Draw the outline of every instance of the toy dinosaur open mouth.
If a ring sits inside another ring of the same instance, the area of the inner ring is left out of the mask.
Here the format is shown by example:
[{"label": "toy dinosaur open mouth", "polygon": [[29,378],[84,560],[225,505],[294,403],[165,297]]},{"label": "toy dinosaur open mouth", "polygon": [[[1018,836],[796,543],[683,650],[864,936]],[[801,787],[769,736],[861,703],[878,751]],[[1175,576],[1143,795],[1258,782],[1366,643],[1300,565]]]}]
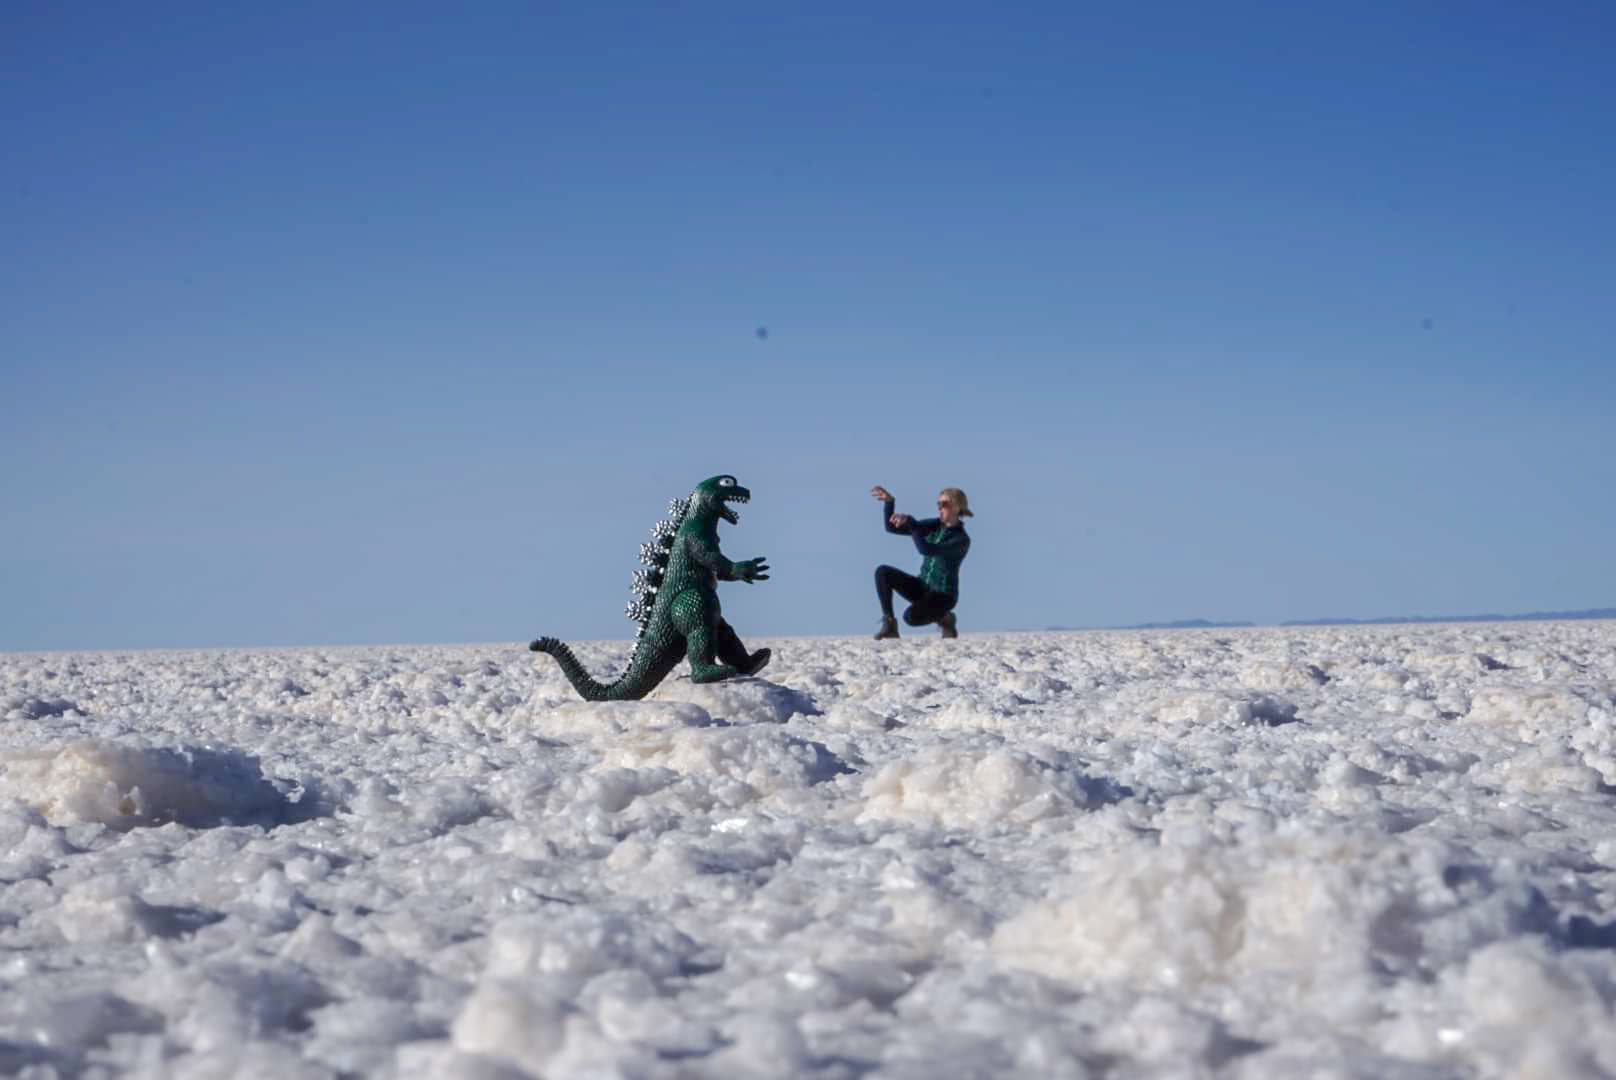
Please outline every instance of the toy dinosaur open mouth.
[{"label": "toy dinosaur open mouth", "polygon": [[731,524],[738,524],[739,515],[728,507],[728,503],[735,502],[744,504],[749,502],[749,495],[736,493],[734,494],[725,494],[720,496],[719,514],[723,519]]}]

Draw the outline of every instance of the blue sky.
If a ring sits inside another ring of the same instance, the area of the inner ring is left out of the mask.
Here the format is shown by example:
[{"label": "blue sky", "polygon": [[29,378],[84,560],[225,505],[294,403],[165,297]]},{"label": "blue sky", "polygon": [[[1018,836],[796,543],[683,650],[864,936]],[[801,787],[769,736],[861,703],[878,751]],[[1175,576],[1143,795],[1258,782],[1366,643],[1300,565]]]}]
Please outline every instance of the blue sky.
[{"label": "blue sky", "polygon": [[736,473],[755,499],[722,540],[730,557],[769,556],[770,582],[723,587],[725,612],[744,636],[872,632],[874,565],[918,566],[914,550],[879,530],[871,483],[924,510],[943,485],[963,486],[976,509],[959,613],[964,631],[1204,617],[1254,620],[1582,608],[1615,604],[1616,211],[1616,7],[1594,2],[1547,4],[894,4],[422,5],[12,4],[0,19],[0,92],[8,166],[1,171],[0,426],[0,649],[620,638],[637,547],[668,501],[715,472]]}]

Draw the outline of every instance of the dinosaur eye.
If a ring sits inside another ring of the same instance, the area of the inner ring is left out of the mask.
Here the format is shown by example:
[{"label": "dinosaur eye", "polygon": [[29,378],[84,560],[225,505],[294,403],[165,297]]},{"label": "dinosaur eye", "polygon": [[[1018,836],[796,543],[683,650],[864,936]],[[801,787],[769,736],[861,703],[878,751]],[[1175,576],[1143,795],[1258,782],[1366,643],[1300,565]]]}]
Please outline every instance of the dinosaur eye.
[{"label": "dinosaur eye", "polygon": [[720,487],[731,487],[735,486],[736,481],[730,477],[722,477],[718,482]]}]

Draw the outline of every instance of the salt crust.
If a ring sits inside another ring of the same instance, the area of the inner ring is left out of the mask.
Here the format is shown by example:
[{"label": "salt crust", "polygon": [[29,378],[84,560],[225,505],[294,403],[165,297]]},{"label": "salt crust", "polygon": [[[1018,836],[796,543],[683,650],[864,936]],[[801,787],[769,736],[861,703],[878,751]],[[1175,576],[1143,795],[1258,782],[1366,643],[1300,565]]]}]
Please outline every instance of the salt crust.
[{"label": "salt crust", "polygon": [[[1608,1076],[1616,1073],[1616,743],[1616,628],[1609,623],[1028,635],[780,641],[766,678],[698,688],[676,677],[647,702],[586,704],[521,646],[0,656],[0,976],[28,992],[0,996],[0,1072],[37,1075],[394,1077],[906,1075],[1084,1076]],[[579,646],[592,671],[622,666],[625,644]]]}]

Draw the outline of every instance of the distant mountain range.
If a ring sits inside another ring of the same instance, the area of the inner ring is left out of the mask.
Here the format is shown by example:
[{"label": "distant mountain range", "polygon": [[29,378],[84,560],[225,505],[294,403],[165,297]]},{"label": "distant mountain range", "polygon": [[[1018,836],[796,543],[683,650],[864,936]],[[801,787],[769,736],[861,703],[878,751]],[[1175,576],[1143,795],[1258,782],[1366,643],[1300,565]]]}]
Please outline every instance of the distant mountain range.
[{"label": "distant mountain range", "polygon": [[1251,622],[1229,621],[1212,621],[1198,618],[1164,622],[1155,622],[1122,627],[1116,627],[1116,629],[1186,629],[1251,627],[1259,625]]},{"label": "distant mountain range", "polygon": [[1576,611],[1552,612],[1536,612],[1521,614],[1496,614],[1429,616],[1420,615],[1406,616],[1390,616],[1366,619],[1330,618],[1291,621],[1278,624],[1284,626],[1308,626],[1401,624],[1424,623],[1532,621],[1616,619],[1616,608],[1601,608]]},{"label": "distant mountain range", "polygon": [[[1576,611],[1432,616],[1421,615],[1390,616],[1362,619],[1334,617],[1287,621],[1275,625],[1286,627],[1418,624],[1460,622],[1493,622],[1616,619],[1616,608],[1600,608]],[[1216,621],[1194,618],[1165,622],[1154,622],[1124,626],[1089,628],[1138,630],[1179,629],[1246,628],[1264,625],[1245,621]],[[1046,630],[1057,631],[1080,629],[1065,626],[1049,626]]]}]

